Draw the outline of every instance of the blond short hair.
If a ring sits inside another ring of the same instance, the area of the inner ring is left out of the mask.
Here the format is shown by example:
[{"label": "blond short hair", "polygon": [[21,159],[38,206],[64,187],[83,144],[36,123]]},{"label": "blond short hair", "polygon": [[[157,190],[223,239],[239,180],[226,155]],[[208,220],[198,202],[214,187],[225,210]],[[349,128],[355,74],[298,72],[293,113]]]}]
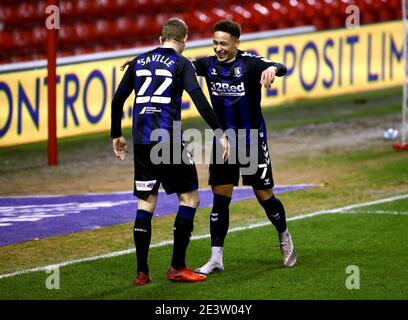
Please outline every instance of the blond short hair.
[{"label": "blond short hair", "polygon": [[183,42],[188,33],[188,28],[186,24],[182,19],[178,18],[172,18],[167,21],[164,24],[162,28],[161,36],[163,43],[164,41],[175,40],[181,42]]}]

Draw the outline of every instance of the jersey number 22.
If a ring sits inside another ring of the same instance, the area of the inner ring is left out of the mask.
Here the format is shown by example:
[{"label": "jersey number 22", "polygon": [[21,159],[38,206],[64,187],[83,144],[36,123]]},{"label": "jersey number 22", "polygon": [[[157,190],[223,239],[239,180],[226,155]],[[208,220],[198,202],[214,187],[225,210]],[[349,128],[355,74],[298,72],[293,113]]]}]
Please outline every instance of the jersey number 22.
[{"label": "jersey number 22", "polygon": [[136,71],[136,77],[145,77],[145,80],[139,90],[136,94],[136,103],[145,103],[150,102],[154,103],[167,104],[171,102],[171,97],[163,97],[162,95],[166,89],[170,86],[173,80],[171,72],[165,69],[155,69],[155,75],[164,78],[164,80],[158,88],[154,92],[152,96],[145,95],[147,90],[150,85],[152,81],[152,72],[149,70],[143,69]]}]

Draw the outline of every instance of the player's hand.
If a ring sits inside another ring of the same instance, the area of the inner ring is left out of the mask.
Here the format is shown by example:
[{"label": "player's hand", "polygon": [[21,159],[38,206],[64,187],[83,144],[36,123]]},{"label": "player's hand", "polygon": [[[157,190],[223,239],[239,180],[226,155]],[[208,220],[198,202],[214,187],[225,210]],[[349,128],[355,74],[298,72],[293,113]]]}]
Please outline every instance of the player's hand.
[{"label": "player's hand", "polygon": [[118,158],[123,161],[125,160],[126,154],[128,152],[127,149],[127,143],[126,139],[122,136],[118,138],[114,138],[112,142],[113,144],[113,150],[117,158]]},{"label": "player's hand", "polygon": [[220,143],[222,144],[223,148],[223,157],[224,161],[227,161],[230,155],[230,145],[226,136],[225,133],[220,137]]},{"label": "player's hand", "polygon": [[277,70],[277,68],[273,66],[271,66],[262,72],[261,77],[260,84],[264,86],[266,88],[270,88],[272,84],[274,81]]},{"label": "player's hand", "polygon": [[125,66],[131,65],[129,64],[133,61],[132,60],[133,59],[128,60],[123,64],[120,66],[120,70],[122,71],[127,67]]}]

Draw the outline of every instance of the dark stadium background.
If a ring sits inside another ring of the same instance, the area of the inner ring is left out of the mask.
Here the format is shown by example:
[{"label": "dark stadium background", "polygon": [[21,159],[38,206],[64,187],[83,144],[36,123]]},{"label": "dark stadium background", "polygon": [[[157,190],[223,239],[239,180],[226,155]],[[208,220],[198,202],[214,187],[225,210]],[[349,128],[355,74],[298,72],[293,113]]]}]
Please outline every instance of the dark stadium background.
[{"label": "dark stadium background", "polygon": [[[176,16],[185,19],[190,28],[190,40],[209,38],[212,34],[212,25],[220,19],[232,19],[242,24],[244,33],[313,25],[318,30],[342,28],[347,17],[346,8],[350,5],[358,5],[361,13],[361,25],[401,19],[401,0],[295,0],[269,1],[227,0],[111,0],[60,0],[61,26],[58,37],[58,57],[71,56],[82,54],[130,48],[156,44],[162,23],[172,16]],[[44,26],[47,1],[28,0],[24,1],[2,0],[0,10],[0,63],[4,63],[45,59],[47,51],[47,35]]]}]

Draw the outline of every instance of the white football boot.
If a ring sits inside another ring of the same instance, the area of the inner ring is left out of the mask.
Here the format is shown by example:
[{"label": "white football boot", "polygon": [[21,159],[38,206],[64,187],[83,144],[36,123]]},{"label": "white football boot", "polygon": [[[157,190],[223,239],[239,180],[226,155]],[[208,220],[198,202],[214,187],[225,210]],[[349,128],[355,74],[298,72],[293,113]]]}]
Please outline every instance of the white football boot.
[{"label": "white football boot", "polygon": [[279,233],[280,247],[280,251],[281,249],[283,263],[285,267],[291,267],[295,266],[297,260],[297,256],[296,251],[293,244],[292,239],[288,231],[288,237],[285,238],[287,239],[281,239],[283,238]]},{"label": "white football boot", "polygon": [[209,260],[208,262],[201,267],[194,270],[196,272],[202,274],[207,275],[214,272],[215,273],[219,273],[224,271],[224,267],[222,263],[214,260]]}]

